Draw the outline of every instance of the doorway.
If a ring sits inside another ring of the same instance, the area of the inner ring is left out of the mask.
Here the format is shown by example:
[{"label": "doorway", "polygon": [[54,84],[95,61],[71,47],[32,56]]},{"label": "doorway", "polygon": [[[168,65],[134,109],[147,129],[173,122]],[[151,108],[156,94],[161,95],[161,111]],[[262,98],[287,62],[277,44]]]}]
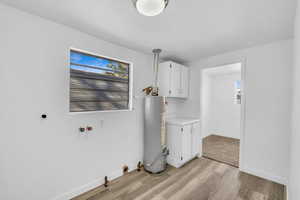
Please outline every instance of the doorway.
[{"label": "doorway", "polygon": [[235,167],[240,167],[240,154],[242,122],[243,109],[242,102],[242,62],[237,62],[239,63],[228,64],[202,70],[201,106],[202,132],[202,153],[204,157],[228,164]]}]

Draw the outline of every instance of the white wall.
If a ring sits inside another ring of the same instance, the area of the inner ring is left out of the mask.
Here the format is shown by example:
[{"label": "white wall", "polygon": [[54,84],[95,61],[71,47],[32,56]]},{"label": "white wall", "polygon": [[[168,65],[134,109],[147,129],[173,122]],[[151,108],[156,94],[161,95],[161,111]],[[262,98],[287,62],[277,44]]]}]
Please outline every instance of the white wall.
[{"label": "white wall", "polygon": [[201,75],[202,80],[202,84],[200,86],[201,90],[201,106],[202,110],[200,118],[201,120],[201,132],[202,138],[204,138],[212,134],[212,130],[211,130],[213,126],[212,123],[212,103],[211,99],[212,95],[212,77],[206,73],[203,72]]},{"label": "white wall", "polygon": [[185,102],[180,111],[192,115],[200,116],[200,89],[201,79],[200,75],[201,69],[223,65],[240,61],[245,61],[245,89],[246,95],[245,128],[244,126],[245,142],[244,147],[242,150],[243,157],[241,169],[263,177],[268,178],[281,183],[287,183],[288,176],[289,160],[290,115],[291,106],[292,50],[292,40],[288,40],[242,50],[235,51],[201,60],[190,64],[191,68],[191,98]]},{"label": "white wall", "polygon": [[[235,73],[219,74],[215,74],[203,73],[206,80],[201,83],[208,86],[203,86],[206,93],[202,93],[202,100],[206,102],[205,104],[210,104],[208,105],[202,106],[203,111],[201,119],[202,119],[202,137],[205,137],[209,135],[213,134],[239,139],[240,137],[240,126],[241,120],[240,116],[241,112],[241,105],[235,103],[234,95],[236,94],[235,89],[235,81],[241,80],[241,72]],[[206,71],[209,72],[209,70]]]},{"label": "white wall", "polygon": [[[0,4],[0,24],[1,28],[0,41],[0,89],[1,93],[0,116],[1,129],[0,134],[0,199],[10,200],[31,199],[29,200],[66,199],[73,195],[101,184],[105,175],[110,177],[120,175],[122,165],[127,164],[132,170],[142,158],[143,148],[143,133],[142,98],[134,100],[135,111],[129,112],[122,112],[83,114],[68,114],[69,71],[68,66],[68,48],[73,47],[133,62],[134,66],[134,94],[140,93],[141,89],[151,83],[152,78],[147,75],[152,73],[152,56],[145,55],[122,47],[111,44],[75,30],[11,8]],[[94,132],[88,136],[79,136],[78,127],[87,125],[94,125]],[[46,121],[40,119],[41,113],[47,113],[49,117]]]},{"label": "white wall", "polygon": [[288,189],[289,193],[289,200],[300,200],[300,161],[299,157],[300,153],[300,123],[299,125],[300,117],[300,104],[299,106],[300,98],[300,1],[298,0],[298,5],[296,18],[295,25],[295,32],[294,53],[294,57],[293,80],[293,93],[292,116],[292,126],[291,147],[290,180]]}]

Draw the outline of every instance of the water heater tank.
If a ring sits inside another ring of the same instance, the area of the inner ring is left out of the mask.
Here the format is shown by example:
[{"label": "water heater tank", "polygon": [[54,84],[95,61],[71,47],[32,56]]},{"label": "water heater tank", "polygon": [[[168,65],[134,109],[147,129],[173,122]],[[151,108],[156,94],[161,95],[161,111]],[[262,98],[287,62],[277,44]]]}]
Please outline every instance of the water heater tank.
[{"label": "water heater tank", "polygon": [[144,100],[145,111],[144,114],[144,167],[146,171],[153,173],[158,173],[164,171],[166,168],[166,156],[168,155],[168,151],[166,147],[166,141],[165,118],[165,97],[157,96],[146,96]]}]

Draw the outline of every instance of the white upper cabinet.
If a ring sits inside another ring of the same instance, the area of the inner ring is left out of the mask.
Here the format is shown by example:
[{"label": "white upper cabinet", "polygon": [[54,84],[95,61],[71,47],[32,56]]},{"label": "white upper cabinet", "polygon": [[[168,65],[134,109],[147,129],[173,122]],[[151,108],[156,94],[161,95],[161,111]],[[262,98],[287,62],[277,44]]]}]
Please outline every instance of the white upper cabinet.
[{"label": "white upper cabinet", "polygon": [[158,82],[159,86],[159,95],[161,96],[172,97],[183,98],[187,98],[189,94],[189,71],[188,67],[179,64],[171,61],[160,63],[159,68]]},{"label": "white upper cabinet", "polygon": [[181,69],[181,82],[180,80],[181,84],[180,97],[185,98],[187,98],[189,95],[189,68],[184,66],[182,66]]}]

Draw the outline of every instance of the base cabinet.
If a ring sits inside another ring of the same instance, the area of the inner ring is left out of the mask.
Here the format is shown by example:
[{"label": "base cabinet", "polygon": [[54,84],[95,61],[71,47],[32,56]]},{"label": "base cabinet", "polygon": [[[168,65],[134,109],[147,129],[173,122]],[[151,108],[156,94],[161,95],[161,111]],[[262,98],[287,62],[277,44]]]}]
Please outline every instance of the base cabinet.
[{"label": "base cabinet", "polygon": [[199,155],[202,156],[202,145],[200,124],[199,122],[197,123],[193,123],[192,126],[192,131],[191,129],[192,135],[192,156],[193,158],[199,156]]},{"label": "base cabinet", "polygon": [[198,123],[194,123],[183,125],[181,125],[167,124],[167,146],[169,150],[170,154],[167,158],[168,165],[169,164],[177,168],[180,167],[200,154],[202,150],[201,144],[200,129],[200,123],[196,122]]}]

